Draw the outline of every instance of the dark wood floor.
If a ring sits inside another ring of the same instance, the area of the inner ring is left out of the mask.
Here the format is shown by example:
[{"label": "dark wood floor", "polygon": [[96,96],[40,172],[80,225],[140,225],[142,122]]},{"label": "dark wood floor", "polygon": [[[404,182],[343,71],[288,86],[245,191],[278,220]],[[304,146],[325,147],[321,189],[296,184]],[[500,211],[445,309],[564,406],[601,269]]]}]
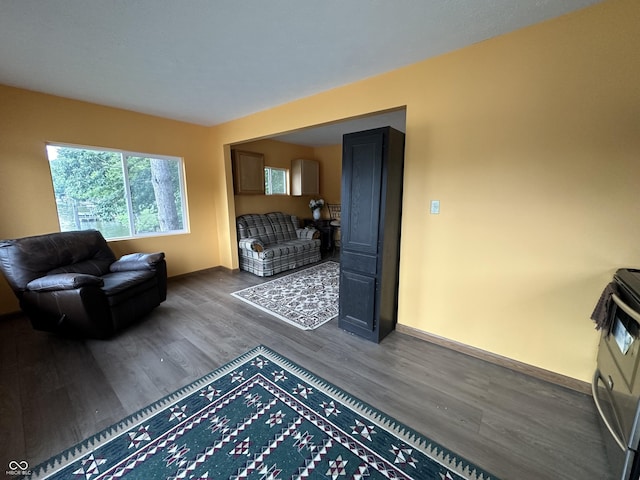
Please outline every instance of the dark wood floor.
[{"label": "dark wood floor", "polygon": [[23,316],[0,320],[0,472],[13,460],[26,460],[33,466],[43,461],[194,380],[259,344],[265,345],[504,479],[525,480],[607,480],[609,475],[592,398],[395,332],[377,346],[340,330],[335,319],[314,331],[301,331],[228,295],[232,292],[266,280],[245,272],[231,272],[220,269],[170,279],[168,300],[143,321],[108,341],[81,341],[65,339],[32,330]]}]

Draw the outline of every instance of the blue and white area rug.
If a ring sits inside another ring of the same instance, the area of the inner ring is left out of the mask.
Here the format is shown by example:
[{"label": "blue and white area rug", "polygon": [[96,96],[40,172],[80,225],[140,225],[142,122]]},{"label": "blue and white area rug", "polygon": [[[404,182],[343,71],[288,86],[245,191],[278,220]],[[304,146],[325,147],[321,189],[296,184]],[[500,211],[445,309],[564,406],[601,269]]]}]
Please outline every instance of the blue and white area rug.
[{"label": "blue and white area rug", "polygon": [[235,292],[231,295],[286,322],[304,330],[312,330],[338,316],[339,310],[339,278],[340,268],[338,262],[328,261],[264,283]]},{"label": "blue and white area rug", "polygon": [[259,346],[199,380],[135,414],[32,470],[32,479],[79,479],[88,480],[113,479],[272,480],[296,479],[367,480],[380,479],[457,480],[463,479],[486,480],[495,478],[457,455],[364,403],[264,346]]}]

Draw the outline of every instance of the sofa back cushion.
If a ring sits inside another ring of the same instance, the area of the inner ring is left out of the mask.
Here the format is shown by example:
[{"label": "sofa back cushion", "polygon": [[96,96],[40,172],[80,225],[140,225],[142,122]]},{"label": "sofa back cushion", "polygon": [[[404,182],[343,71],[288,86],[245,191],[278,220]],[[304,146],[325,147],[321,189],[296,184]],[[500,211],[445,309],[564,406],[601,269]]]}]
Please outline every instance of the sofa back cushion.
[{"label": "sofa back cushion", "polygon": [[270,221],[275,232],[277,243],[297,239],[296,229],[299,228],[297,224],[297,217],[279,212],[274,212],[266,214],[266,215]]},{"label": "sofa back cushion", "polygon": [[247,214],[238,217],[237,220],[238,240],[249,238],[257,238],[265,245],[271,244],[277,241],[275,232],[271,223],[265,214]]},{"label": "sofa back cushion", "polygon": [[248,214],[237,217],[238,240],[249,238],[257,238],[265,245],[271,245],[297,239],[296,229],[298,228],[297,216],[288,215],[281,212],[273,212],[265,214]]},{"label": "sofa back cushion", "polygon": [[67,273],[80,273],[100,276],[109,272],[109,265],[115,261],[115,257],[101,233],[95,230],[83,230],[85,231],[61,232],[9,240],[0,241],[0,267],[11,287],[17,292],[25,290],[26,286],[30,281],[48,274]]}]

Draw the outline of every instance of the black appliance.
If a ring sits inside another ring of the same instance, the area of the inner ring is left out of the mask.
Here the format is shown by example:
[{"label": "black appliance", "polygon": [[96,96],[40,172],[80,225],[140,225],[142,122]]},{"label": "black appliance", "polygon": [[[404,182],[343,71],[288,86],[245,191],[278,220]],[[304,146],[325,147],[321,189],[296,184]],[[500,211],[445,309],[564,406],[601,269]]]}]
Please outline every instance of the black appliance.
[{"label": "black appliance", "polygon": [[613,280],[613,292],[610,297],[610,305],[608,313],[608,328],[603,329],[598,350],[597,365],[592,384],[593,397],[600,416],[608,455],[616,480],[640,480],[640,370],[640,270],[628,269],[619,269],[615,274]]}]

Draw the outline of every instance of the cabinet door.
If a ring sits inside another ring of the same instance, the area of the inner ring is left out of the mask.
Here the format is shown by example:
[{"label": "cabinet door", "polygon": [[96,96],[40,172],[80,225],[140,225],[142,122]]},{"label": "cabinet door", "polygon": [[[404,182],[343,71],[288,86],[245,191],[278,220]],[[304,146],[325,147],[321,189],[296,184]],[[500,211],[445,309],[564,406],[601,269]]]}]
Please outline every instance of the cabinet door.
[{"label": "cabinet door", "polygon": [[319,195],[319,162],[315,160],[299,159],[292,160],[291,179],[291,193],[294,196],[309,195]]},{"label": "cabinet door", "polygon": [[343,147],[343,178],[342,189],[343,195],[341,221],[341,233],[344,250],[375,255],[378,248],[378,237],[380,214],[383,136],[379,133],[347,138]]},{"label": "cabinet door", "polygon": [[339,311],[339,322],[341,327],[351,332],[367,338],[372,336],[376,327],[375,320],[376,315],[374,302],[376,287],[376,278],[369,275],[365,275],[346,270],[341,267],[340,280]]},{"label": "cabinet door", "polygon": [[264,155],[260,153],[233,150],[232,153],[234,185],[235,194],[265,194],[264,162]]}]

